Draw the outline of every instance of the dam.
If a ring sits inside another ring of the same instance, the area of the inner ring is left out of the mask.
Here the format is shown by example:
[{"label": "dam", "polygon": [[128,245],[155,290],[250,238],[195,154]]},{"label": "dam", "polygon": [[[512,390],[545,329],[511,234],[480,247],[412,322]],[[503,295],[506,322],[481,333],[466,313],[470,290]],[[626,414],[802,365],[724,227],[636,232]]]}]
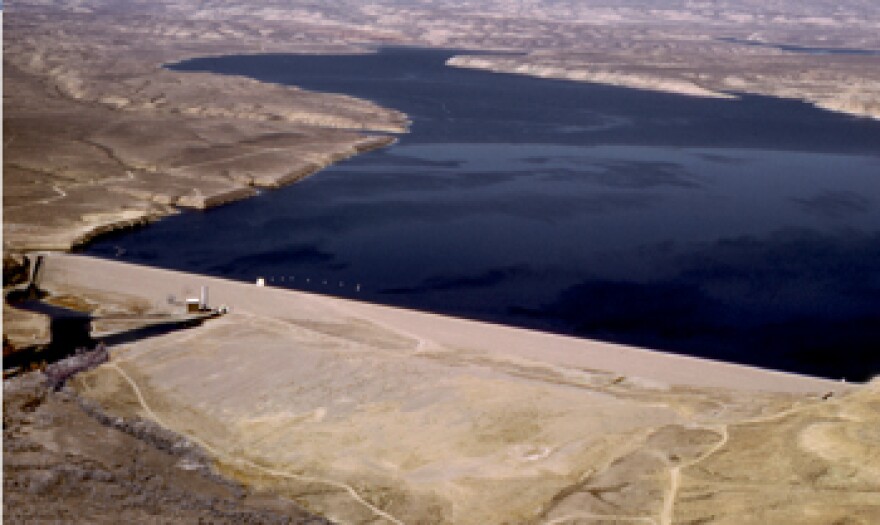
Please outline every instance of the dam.
[{"label": "dam", "polygon": [[[610,519],[621,516],[602,501],[590,499],[590,492],[626,475],[628,491],[605,497],[626,499],[627,515],[652,519],[675,506],[676,516],[701,516],[703,501],[677,500],[678,483],[723,499],[722,481],[699,473],[722,467],[725,476],[759,476],[753,461],[755,449],[798,464],[813,442],[782,449],[773,448],[777,433],[807,432],[817,420],[834,420],[838,405],[822,399],[872,396],[873,389],[833,381],[329,297],[75,255],[52,254],[44,263],[43,285],[54,294],[74,293],[86,300],[110,299],[158,314],[168,309],[166,294],[186,295],[209,285],[213,299],[228,304],[231,312],[199,326],[109,347],[111,362],[72,379],[78,393],[117,417],[149,419],[186,438],[214,458],[219,473],[257,488],[283,495],[332,520],[350,523],[422,523],[428,521],[466,523],[569,520],[587,515]],[[762,482],[748,501],[764,501],[775,493]],[[841,504],[841,493],[818,492],[810,498]]]}]

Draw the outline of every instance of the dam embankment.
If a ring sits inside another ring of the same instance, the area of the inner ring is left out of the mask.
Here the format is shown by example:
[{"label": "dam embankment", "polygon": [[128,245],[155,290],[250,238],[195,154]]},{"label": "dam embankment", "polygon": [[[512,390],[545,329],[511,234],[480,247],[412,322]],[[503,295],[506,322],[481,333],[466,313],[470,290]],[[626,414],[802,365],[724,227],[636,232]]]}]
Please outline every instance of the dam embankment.
[{"label": "dam embankment", "polygon": [[227,305],[232,313],[270,318],[309,320],[314,323],[329,323],[360,319],[417,340],[458,347],[468,347],[501,355],[526,357],[556,365],[589,368],[682,385],[786,391],[817,391],[840,383],[827,380],[601,342],[497,325],[279,288],[257,286],[253,284],[78,255],[54,253],[45,257],[42,272],[42,285],[48,289],[137,304],[156,312],[173,312],[181,307],[169,304],[169,298],[179,299],[197,294],[201,286],[209,286],[212,305]]},{"label": "dam embankment", "polygon": [[[79,395],[119,418],[148,418],[200,447],[214,459],[220,474],[255,488],[282,495],[331,520],[348,523],[496,523],[516,521],[565,521],[585,514],[612,520],[624,514],[588,497],[594,486],[606,487],[612,479],[627,479],[626,492],[619,495],[629,517],[704,516],[704,507],[678,495],[678,486],[701,488],[726,513],[729,477],[753,480],[760,490],[744,496],[753,505],[779,506],[765,496],[777,465],[784,465],[785,482],[772,489],[788,492],[792,476],[808,476],[817,461],[814,447],[857,447],[860,443],[834,443],[853,434],[816,435],[828,423],[856,426],[843,412],[876,394],[875,388],[489,324],[312,294],[74,255],[49,255],[44,265],[43,285],[57,293],[74,293],[91,301],[122,301],[146,311],[167,312],[180,306],[168,296],[188,297],[207,285],[212,306],[225,304],[231,312],[194,328],[109,347],[111,362],[75,377],[73,384]],[[803,490],[784,511],[799,517],[805,501],[832,497],[805,481]],[[854,504],[849,492],[834,490],[832,510]],[[821,459],[833,471],[840,460]],[[784,458],[767,466],[765,457]]]}]

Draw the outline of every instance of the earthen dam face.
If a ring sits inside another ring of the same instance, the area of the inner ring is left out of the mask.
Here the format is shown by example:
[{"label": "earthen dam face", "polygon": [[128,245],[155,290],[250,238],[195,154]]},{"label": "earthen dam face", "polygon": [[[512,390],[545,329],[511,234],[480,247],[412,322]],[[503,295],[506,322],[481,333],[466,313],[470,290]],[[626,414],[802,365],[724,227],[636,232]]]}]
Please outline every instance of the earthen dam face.
[{"label": "earthen dam face", "polygon": [[167,293],[183,297],[209,285],[213,301],[229,305],[232,312],[197,327],[110,348],[110,362],[73,378],[72,388],[115,418],[151,420],[179,435],[211,458],[220,474],[289,499],[337,523],[575,523],[581,521],[634,521],[667,524],[680,521],[755,522],[801,522],[807,517],[827,522],[854,516],[876,517],[880,502],[877,465],[865,451],[876,447],[878,385],[855,385],[374,305],[312,294],[73,255],[49,257],[44,285],[55,294],[74,293],[88,301],[111,295],[148,311],[168,311]]}]

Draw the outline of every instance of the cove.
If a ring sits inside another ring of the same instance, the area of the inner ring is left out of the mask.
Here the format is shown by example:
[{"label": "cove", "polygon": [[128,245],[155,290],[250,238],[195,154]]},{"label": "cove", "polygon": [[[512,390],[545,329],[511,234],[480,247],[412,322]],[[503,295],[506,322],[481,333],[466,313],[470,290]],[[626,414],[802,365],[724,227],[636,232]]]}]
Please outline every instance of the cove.
[{"label": "cove", "polygon": [[880,371],[880,122],[826,112],[799,102],[744,95],[736,100],[701,99],[614,87],[456,69],[443,64],[453,51],[387,48],[374,54],[334,56],[286,55],[233,56],[188,60],[171,69],[236,75],[369,99],[409,114],[414,125],[394,146],[345,161],[291,186],[205,212],[187,212],[138,230],[104,238],[85,248],[88,254],[248,281],[263,276],[273,285],[826,377],[865,380]]}]

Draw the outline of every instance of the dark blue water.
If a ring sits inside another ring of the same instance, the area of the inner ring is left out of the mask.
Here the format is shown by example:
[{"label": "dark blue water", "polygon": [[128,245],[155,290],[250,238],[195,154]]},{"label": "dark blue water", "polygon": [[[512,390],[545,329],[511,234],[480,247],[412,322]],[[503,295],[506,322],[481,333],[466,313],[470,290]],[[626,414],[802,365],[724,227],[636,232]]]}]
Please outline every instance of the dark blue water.
[{"label": "dark blue water", "polygon": [[287,188],[203,213],[185,213],[141,230],[104,239],[88,248],[92,254],[246,280],[265,275],[271,284],[811,374],[856,380],[880,373],[880,123],[820,111],[801,103],[756,97],[733,100],[707,100],[618,88],[447,68],[445,51],[389,49],[372,56],[238,56],[190,60],[172,68],[233,74],[367,98],[410,114],[414,126],[395,146],[348,160]]}]

